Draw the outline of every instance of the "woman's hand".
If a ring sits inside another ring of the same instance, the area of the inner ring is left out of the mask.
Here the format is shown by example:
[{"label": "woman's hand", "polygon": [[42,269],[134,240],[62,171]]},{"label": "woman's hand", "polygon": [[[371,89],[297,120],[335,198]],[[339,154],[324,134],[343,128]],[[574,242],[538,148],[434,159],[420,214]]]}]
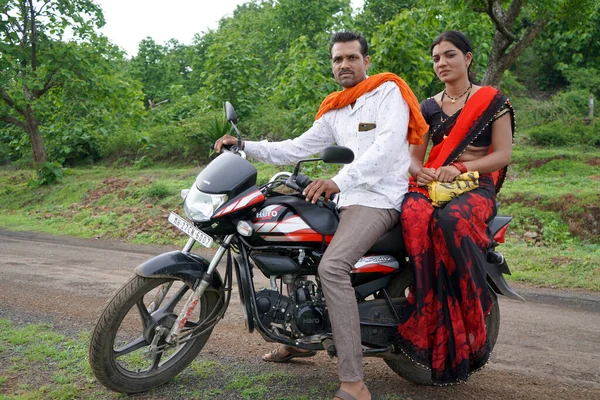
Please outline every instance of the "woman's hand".
[{"label": "woman's hand", "polygon": [[436,176],[436,172],[434,168],[422,168],[417,172],[416,177],[417,185],[420,186],[425,186],[429,183],[437,179]]},{"label": "woman's hand", "polygon": [[457,176],[461,174],[461,172],[455,166],[449,165],[448,166],[444,166],[437,169],[436,174],[435,172],[436,177],[435,179],[440,182],[450,182],[454,180]]}]

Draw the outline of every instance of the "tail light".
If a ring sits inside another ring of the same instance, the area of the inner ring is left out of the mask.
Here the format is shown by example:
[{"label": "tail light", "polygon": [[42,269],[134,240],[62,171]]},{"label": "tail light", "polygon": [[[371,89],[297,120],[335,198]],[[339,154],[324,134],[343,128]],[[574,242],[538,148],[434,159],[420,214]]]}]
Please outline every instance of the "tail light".
[{"label": "tail light", "polygon": [[494,241],[498,242],[499,243],[505,243],[505,234],[508,227],[508,224],[498,230],[494,236]]}]

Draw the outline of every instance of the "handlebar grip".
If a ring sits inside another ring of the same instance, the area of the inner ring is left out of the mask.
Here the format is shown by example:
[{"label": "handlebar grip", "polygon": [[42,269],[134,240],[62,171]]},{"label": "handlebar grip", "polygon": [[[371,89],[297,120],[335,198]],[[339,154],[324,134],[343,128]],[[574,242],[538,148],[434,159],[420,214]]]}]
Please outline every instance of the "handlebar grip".
[{"label": "handlebar grip", "polygon": [[295,180],[297,185],[302,188],[304,189],[305,188],[312,182],[307,176],[299,173]]},{"label": "handlebar grip", "polygon": [[290,175],[285,182],[285,186],[286,186],[293,189],[300,193],[302,193],[303,188],[299,187],[296,183],[292,178]]},{"label": "handlebar grip", "polygon": [[[312,183],[312,180],[303,174],[298,174],[295,178],[291,177],[286,180],[285,185],[297,191],[301,194],[306,187]],[[320,207],[326,206],[324,200],[319,199],[316,204]],[[321,193],[326,202],[330,200],[336,195],[332,195],[328,200],[325,196],[325,192]]]},{"label": "handlebar grip", "polygon": [[[237,152],[237,145],[233,144],[234,145],[229,145],[223,144],[222,146],[222,150],[227,151],[233,152]],[[215,148],[214,143],[209,146],[210,149],[215,150]]]}]

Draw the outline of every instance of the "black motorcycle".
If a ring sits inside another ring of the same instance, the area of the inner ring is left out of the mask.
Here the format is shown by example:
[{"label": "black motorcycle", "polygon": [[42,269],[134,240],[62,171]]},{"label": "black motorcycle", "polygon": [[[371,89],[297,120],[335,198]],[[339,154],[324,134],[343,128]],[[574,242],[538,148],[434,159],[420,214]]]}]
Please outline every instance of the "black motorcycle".
[{"label": "black motorcycle", "polygon": [[[299,171],[303,162],[319,162],[345,164],[353,162],[354,154],[350,149],[334,146],[324,149],[318,158],[299,161],[292,173],[278,173],[267,184],[256,186],[257,171],[237,145],[212,160],[199,175],[190,189],[182,191],[186,218],[170,213],[169,221],[190,237],[183,250],[161,254],[138,266],[133,277],[121,287],[106,305],[91,336],[89,358],[93,373],[104,386],[117,392],[132,393],[144,391],[167,382],[189,365],[203,348],[216,324],[223,318],[231,299],[233,276],[235,272],[248,332],[258,330],[265,340],[311,350],[323,350],[335,354],[327,308],[317,272],[318,265],[338,225],[338,211],[334,201],[306,202],[301,192],[311,181]],[[413,279],[403,245],[400,225],[386,233],[353,268],[351,278],[358,304],[364,356],[381,357],[393,371],[416,384],[431,385],[431,370],[426,366],[414,363],[395,346],[399,314]],[[496,239],[487,256],[487,278],[495,303],[485,320],[490,347],[495,347],[500,320],[496,293],[522,300],[507,284],[503,276],[510,273],[504,257],[494,249],[503,239],[510,217],[497,216],[489,226]],[[190,251],[196,242],[208,248],[216,243],[216,254],[210,261]],[[270,278],[270,288],[257,291],[252,278],[258,272]],[[226,102],[227,118],[241,140],[234,108]]]}]

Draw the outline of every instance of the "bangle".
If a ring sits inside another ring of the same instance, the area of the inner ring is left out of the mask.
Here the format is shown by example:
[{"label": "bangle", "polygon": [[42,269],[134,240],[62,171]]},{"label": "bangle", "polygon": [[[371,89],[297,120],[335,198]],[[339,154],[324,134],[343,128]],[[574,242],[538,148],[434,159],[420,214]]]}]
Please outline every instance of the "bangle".
[{"label": "bangle", "polygon": [[458,169],[460,173],[464,173],[468,172],[468,168],[466,166],[463,162],[454,162],[449,165],[453,166]]}]

